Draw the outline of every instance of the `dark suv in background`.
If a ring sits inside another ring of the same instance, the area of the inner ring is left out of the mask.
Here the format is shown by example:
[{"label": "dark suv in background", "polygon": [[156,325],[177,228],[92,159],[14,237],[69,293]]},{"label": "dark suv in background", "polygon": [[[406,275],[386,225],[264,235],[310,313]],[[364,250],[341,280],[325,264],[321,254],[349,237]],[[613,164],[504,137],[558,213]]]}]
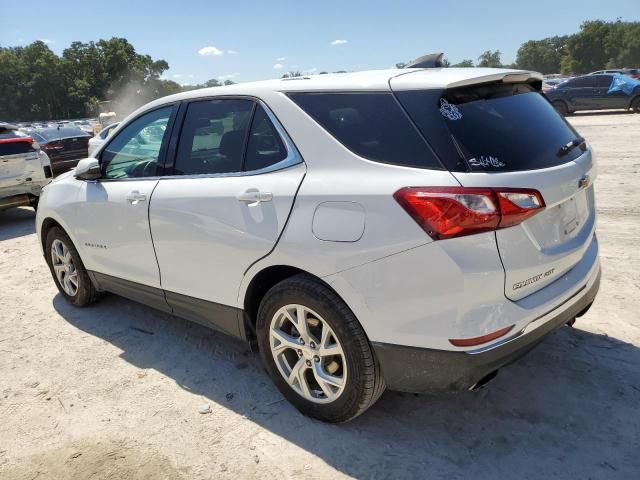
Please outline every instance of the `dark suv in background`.
[{"label": "dark suv in background", "polygon": [[609,92],[615,74],[590,74],[569,79],[546,91],[545,94],[559,113],[564,115],[581,110],[626,109],[630,109],[640,113],[640,81],[627,93],[621,90]]}]

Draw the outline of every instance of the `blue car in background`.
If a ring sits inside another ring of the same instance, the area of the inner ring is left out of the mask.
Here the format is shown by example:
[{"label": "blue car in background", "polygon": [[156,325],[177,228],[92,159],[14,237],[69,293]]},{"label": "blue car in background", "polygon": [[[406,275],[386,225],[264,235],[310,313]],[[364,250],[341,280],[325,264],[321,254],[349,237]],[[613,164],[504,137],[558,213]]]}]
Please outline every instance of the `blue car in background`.
[{"label": "blue car in background", "polygon": [[565,115],[582,110],[627,109],[640,113],[640,82],[626,75],[614,74],[590,74],[573,78],[563,82],[548,90],[544,93],[559,113]]}]

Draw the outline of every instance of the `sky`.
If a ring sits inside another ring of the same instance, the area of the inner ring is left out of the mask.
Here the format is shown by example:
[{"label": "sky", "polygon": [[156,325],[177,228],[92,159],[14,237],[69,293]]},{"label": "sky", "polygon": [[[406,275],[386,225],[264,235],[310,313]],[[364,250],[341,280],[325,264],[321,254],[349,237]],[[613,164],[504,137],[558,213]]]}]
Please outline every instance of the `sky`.
[{"label": "sky", "polygon": [[326,71],[387,68],[427,53],[442,52],[453,63],[469,58],[475,60],[485,50],[501,50],[503,63],[514,62],[519,45],[528,40],[577,32],[582,21],[591,19],[640,21],[640,0],[538,0],[533,2],[460,0],[454,1],[411,0],[363,1],[335,0],[261,1],[229,0],[225,1],[183,0],[128,1],[112,0],[105,2],[32,0],[27,10],[22,9],[13,16],[9,8],[0,11],[0,46],[20,46],[41,39],[58,55],[73,41],[86,42],[115,36],[127,38],[140,53],[168,61],[170,68],[162,77],[184,84],[197,84],[212,78],[239,82],[281,77],[287,71],[299,71],[310,74]]}]

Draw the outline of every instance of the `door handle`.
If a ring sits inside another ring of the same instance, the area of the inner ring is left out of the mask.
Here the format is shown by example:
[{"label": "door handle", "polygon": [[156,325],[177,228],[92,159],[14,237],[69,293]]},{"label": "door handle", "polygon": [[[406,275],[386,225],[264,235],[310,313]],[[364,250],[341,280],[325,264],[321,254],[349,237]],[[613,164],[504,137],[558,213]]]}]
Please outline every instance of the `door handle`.
[{"label": "door handle", "polygon": [[132,204],[137,204],[137,203],[146,201],[146,195],[139,192],[139,191],[135,190],[130,192],[126,195],[125,199]]},{"label": "door handle", "polygon": [[270,192],[261,192],[257,189],[249,189],[244,192],[238,195],[237,198],[240,202],[246,202],[249,206],[258,204],[262,202],[267,202],[273,200],[273,194]]}]

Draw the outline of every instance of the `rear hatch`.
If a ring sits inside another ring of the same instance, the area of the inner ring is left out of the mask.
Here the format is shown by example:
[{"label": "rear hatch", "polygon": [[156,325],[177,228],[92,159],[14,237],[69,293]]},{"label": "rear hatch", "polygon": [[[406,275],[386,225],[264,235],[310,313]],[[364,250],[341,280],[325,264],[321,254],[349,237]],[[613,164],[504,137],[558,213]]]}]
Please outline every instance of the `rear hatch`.
[{"label": "rear hatch", "polygon": [[579,262],[591,241],[595,225],[595,213],[593,183],[595,172],[591,152],[573,128],[557,113],[539,91],[541,80],[535,75],[509,73],[465,80],[464,84],[450,84],[445,88],[420,88],[419,76],[424,76],[426,86],[428,75],[420,71],[392,79],[390,84],[396,96],[443,163],[463,187],[488,187],[496,189],[524,188],[537,190],[544,200],[545,208],[535,215],[514,226],[496,230],[496,242],[505,271],[505,295],[511,300],[519,300],[553,282]]},{"label": "rear hatch", "polygon": [[59,161],[74,160],[88,157],[88,143],[89,137],[71,137],[69,138],[63,138],[57,141],[56,144],[59,148],[51,149],[53,154],[52,160]]},{"label": "rear hatch", "polygon": [[[32,170],[27,162],[39,159],[37,151],[32,146],[33,141],[31,137],[25,135],[19,132],[10,132],[8,133],[0,133],[0,188],[14,186],[25,181],[25,175]],[[38,167],[41,164],[37,163]]]}]

